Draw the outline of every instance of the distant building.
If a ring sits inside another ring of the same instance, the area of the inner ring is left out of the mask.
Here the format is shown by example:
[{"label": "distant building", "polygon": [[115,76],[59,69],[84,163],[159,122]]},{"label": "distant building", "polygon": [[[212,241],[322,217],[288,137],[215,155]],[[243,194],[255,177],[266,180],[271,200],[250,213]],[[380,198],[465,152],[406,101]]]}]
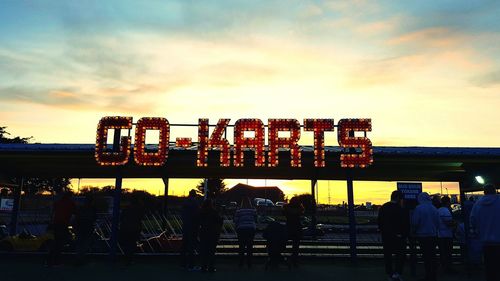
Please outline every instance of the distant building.
[{"label": "distant building", "polygon": [[261,198],[268,199],[274,202],[283,201],[285,196],[283,192],[279,187],[275,186],[264,186],[258,187],[240,183],[227,190],[219,197],[226,202],[237,202],[239,205],[246,196],[252,200],[255,198]]}]

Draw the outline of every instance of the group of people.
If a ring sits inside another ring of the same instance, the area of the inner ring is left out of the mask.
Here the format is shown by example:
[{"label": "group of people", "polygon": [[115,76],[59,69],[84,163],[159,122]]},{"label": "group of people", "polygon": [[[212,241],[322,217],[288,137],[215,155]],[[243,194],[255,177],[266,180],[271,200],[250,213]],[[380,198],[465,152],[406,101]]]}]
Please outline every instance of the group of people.
[{"label": "group of people", "polygon": [[[302,230],[302,224],[301,219],[304,214],[304,208],[298,197],[293,197],[288,204],[283,206],[283,214],[286,220],[286,224],[284,225],[277,221],[273,221],[268,224],[264,230],[263,234],[263,238],[266,239],[266,247],[269,258],[266,264],[266,268],[273,268],[278,266],[282,263],[286,264],[289,268],[294,267],[298,267],[298,262],[300,241],[303,235]],[[291,242],[291,255],[289,260],[285,259],[282,254],[285,250],[286,246],[289,241]]]},{"label": "group of people", "polygon": [[[74,235],[75,241],[76,258],[75,265],[81,265],[86,262],[86,254],[90,249],[95,238],[95,225],[97,217],[97,211],[95,199],[92,193],[86,195],[82,204],[78,206],[74,201],[70,192],[60,194],[54,203],[52,220],[48,230],[52,231],[54,238],[50,246],[46,265],[50,267],[62,264],[61,256],[64,246],[70,242]],[[123,251],[126,263],[130,263],[137,248],[137,242],[140,238],[142,227],[142,222],[144,215],[144,205],[139,195],[133,194],[129,204],[122,210],[119,227],[118,240]],[[70,224],[74,233],[70,233]]]},{"label": "group of people", "polygon": [[[201,205],[195,190],[191,190],[188,197],[184,203],[182,211],[183,232],[182,259],[182,266],[191,271],[201,270],[211,272],[216,271],[215,264],[215,253],[223,222],[223,219],[215,207],[212,199],[206,198]],[[269,256],[268,266],[275,266],[284,261],[282,253],[286,247],[287,240],[292,240],[292,254],[289,262],[290,266],[298,266],[299,245],[302,233],[301,217],[304,213],[304,209],[298,198],[292,198],[289,204],[284,207],[284,214],[286,218],[286,225],[271,221],[264,231],[264,237],[267,241],[267,248]],[[235,213],[233,219],[237,235],[239,248],[239,266],[251,268],[253,263],[253,249],[257,218],[257,210],[253,207],[249,198],[244,198]],[[195,264],[195,252],[199,252],[201,260],[201,267]]]},{"label": "group of people", "polygon": [[[437,273],[436,247],[439,251],[440,263],[444,271],[451,274],[455,272],[452,266],[452,255],[454,231],[457,225],[451,213],[451,199],[447,196],[431,198],[428,193],[423,192],[418,195],[418,204],[413,211],[403,207],[403,194],[397,190],[391,193],[391,200],[383,205],[379,210],[378,223],[381,234],[384,252],[385,270],[390,281],[402,280],[401,276],[406,255],[407,238],[417,239],[422,255],[425,271],[425,281],[436,281]],[[476,233],[483,245],[486,280],[500,280],[500,276],[493,263],[500,258],[500,200],[493,185],[485,185],[484,190],[484,196],[474,204],[470,217],[471,233]]]},{"label": "group of people", "polygon": [[[436,248],[439,249],[440,263],[445,273],[453,273],[452,258],[454,231],[457,226],[451,211],[451,199],[447,196],[431,198],[428,193],[423,192],[418,195],[418,205],[412,210],[403,206],[403,194],[397,190],[391,193],[391,200],[380,208],[378,216],[378,224],[381,234],[385,264],[385,270],[390,280],[401,280],[406,254],[407,242],[409,238],[418,242],[425,268],[425,281],[436,281],[437,269]],[[182,255],[183,266],[190,270],[216,271],[215,264],[215,254],[223,224],[223,219],[212,199],[208,198],[201,201],[195,190],[191,190],[182,207],[183,236]],[[50,247],[47,264],[53,266],[61,263],[61,251],[70,238],[68,227],[72,223],[76,239],[77,263],[84,263],[85,253],[90,249],[96,218],[96,212],[93,195],[87,195],[82,206],[77,207],[69,193],[64,193],[55,201],[53,220],[51,225],[54,235],[54,241]],[[481,242],[483,247],[485,270],[487,280],[500,280],[500,275],[494,264],[500,258],[500,199],[493,185],[485,185],[484,196],[473,205],[469,218],[470,226],[469,235],[475,235]],[[281,254],[290,240],[292,245],[292,254],[287,264],[297,266],[300,240],[302,236],[301,218],[305,209],[296,196],[284,207],[285,225],[272,221],[263,232],[269,256],[268,265],[276,265],[285,260]],[[252,267],[253,245],[256,231],[257,211],[246,197],[236,211],[233,219],[238,238],[239,252],[239,266]],[[122,212],[118,238],[126,259],[130,261],[137,247],[136,243],[140,236],[145,207],[139,197],[133,196],[129,205]],[[195,260],[197,252],[201,260],[201,266],[197,266]]]},{"label": "group of people", "polygon": [[85,255],[91,246],[92,236],[94,232],[94,224],[97,216],[93,197],[90,193],[85,197],[83,205],[78,207],[73,200],[71,193],[65,191],[54,203],[52,223],[48,227],[52,229],[54,239],[50,247],[47,262],[47,266],[57,266],[61,264],[61,253],[66,243],[70,240],[72,235],[69,231],[70,224],[73,224],[76,238],[76,249],[77,265],[84,262]]},{"label": "group of people", "polygon": [[[191,190],[188,197],[185,201],[182,208],[183,236],[182,253],[182,266],[192,271],[200,269],[204,271],[215,272],[215,257],[216,247],[219,239],[223,224],[223,219],[216,208],[212,199],[208,198],[203,201],[201,207],[195,190]],[[195,265],[195,252],[198,250],[201,258],[201,268]]]},{"label": "group of people", "polygon": [[[223,219],[212,198],[201,200],[195,190],[191,190],[182,207],[183,238],[182,249],[182,265],[190,270],[216,271],[215,264],[215,254],[223,224]],[[86,196],[82,205],[78,207],[72,197],[70,192],[60,194],[54,204],[52,222],[49,227],[55,236],[50,248],[46,266],[56,266],[61,264],[61,254],[65,245],[75,236],[76,240],[76,264],[85,264],[85,256],[91,247],[95,232],[95,224],[97,216],[94,199],[91,193]],[[281,255],[285,248],[288,240],[292,241],[292,252],[290,264],[297,266],[298,262],[299,245],[302,234],[301,216],[305,213],[303,206],[296,198],[292,198],[289,204],[284,207],[284,212],[287,222],[284,226],[279,223],[271,224],[264,230],[264,236],[267,240],[267,246],[270,259],[269,265],[279,264],[283,259]],[[121,211],[118,236],[118,241],[127,264],[131,263],[137,248],[137,242],[140,238],[144,213],[144,204],[139,196],[132,196],[130,202]],[[233,219],[238,238],[239,250],[239,266],[252,267],[253,247],[256,230],[257,212],[249,199],[245,198],[236,212]],[[196,253],[199,253],[201,267],[197,266],[195,262]],[[73,225],[73,235],[69,230],[69,225]]]}]

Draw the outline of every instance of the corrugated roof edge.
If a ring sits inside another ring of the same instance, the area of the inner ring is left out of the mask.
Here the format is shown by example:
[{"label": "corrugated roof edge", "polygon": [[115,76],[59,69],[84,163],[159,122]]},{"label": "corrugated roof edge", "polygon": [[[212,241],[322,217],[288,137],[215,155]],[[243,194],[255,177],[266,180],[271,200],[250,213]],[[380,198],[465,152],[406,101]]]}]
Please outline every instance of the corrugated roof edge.
[{"label": "corrugated roof edge", "polygon": [[[375,155],[410,155],[431,156],[440,155],[449,156],[453,155],[468,156],[500,156],[500,148],[476,147],[417,147],[419,146],[403,147],[375,146],[373,149]],[[95,147],[95,144],[0,144],[0,152],[27,152],[44,151],[61,152],[72,151],[77,152],[94,151]],[[340,152],[341,148],[337,146],[325,146],[327,152]],[[313,146],[302,146],[304,151],[313,151]],[[195,144],[187,149],[189,150],[196,150],[197,148]],[[181,149],[175,147],[174,143],[171,143],[170,149]],[[156,146],[154,145],[148,145],[148,147],[153,148]]]}]

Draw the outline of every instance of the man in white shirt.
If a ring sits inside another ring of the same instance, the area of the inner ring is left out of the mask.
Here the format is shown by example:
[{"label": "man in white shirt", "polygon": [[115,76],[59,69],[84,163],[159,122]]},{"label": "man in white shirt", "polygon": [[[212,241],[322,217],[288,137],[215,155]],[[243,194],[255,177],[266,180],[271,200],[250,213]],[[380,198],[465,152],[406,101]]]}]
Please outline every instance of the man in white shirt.
[{"label": "man in white shirt", "polygon": [[453,238],[453,231],[455,226],[450,209],[451,211],[451,204],[449,196],[443,196],[441,200],[441,206],[438,210],[439,214],[439,218],[438,240],[440,255],[441,266],[443,267],[444,271],[450,273],[451,271],[452,258]]}]

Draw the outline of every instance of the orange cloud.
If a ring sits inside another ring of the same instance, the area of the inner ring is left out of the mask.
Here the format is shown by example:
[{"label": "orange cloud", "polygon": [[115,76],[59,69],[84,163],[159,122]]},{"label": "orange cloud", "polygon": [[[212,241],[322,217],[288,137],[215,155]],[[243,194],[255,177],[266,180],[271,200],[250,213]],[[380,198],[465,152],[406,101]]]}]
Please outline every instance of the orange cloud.
[{"label": "orange cloud", "polygon": [[434,27],[403,34],[397,37],[387,40],[387,44],[391,45],[414,44],[420,48],[426,46],[424,47],[441,48],[448,48],[454,46],[460,45],[466,38],[462,35],[452,31],[450,29],[441,27]]},{"label": "orange cloud", "polygon": [[363,22],[355,24],[355,29],[359,34],[369,36],[377,36],[381,35],[390,34],[395,31],[397,27],[401,24],[401,17],[394,17],[386,20],[375,21],[364,23]]}]

